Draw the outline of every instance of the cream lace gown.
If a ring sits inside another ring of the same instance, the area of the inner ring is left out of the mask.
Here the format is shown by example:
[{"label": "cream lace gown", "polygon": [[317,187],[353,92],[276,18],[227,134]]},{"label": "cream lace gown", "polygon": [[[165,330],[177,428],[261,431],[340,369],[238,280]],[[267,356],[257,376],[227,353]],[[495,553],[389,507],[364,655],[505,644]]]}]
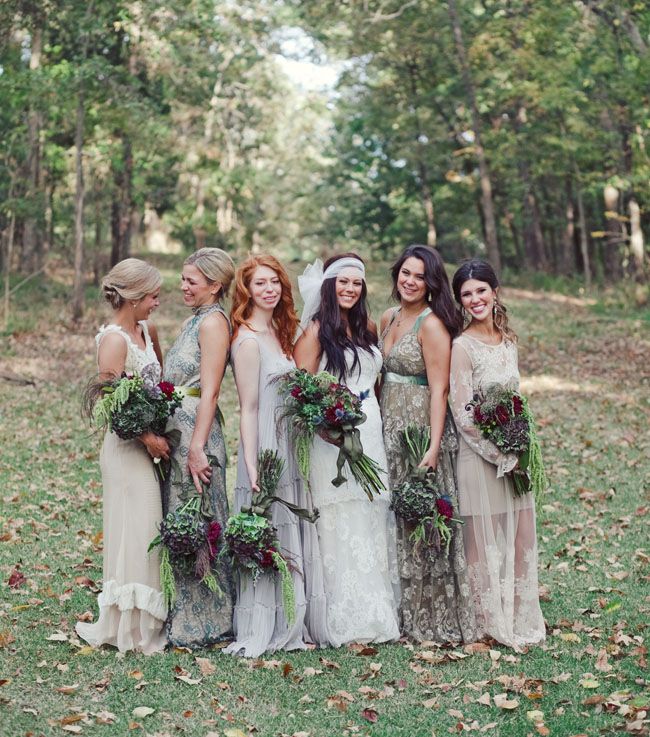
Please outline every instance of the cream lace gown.
[{"label": "cream lace gown", "polygon": [[531,494],[515,498],[511,479],[507,474],[516,465],[516,456],[503,454],[493,443],[483,438],[473,422],[471,410],[465,408],[476,391],[492,384],[499,384],[514,389],[520,387],[516,345],[508,340],[493,346],[465,334],[454,340],[452,348],[450,386],[450,403],[460,438],[457,467],[459,508],[464,523],[463,530],[465,550],[479,636],[489,636],[506,645],[517,648],[543,641],[545,637],[545,626],[539,603],[538,590],[536,529],[534,500]]},{"label": "cream lace gown", "polygon": [[[432,551],[414,544],[411,538],[415,525],[397,517],[397,550],[401,588],[400,610],[403,634],[417,641],[454,642],[472,642],[476,637],[461,527],[455,524],[448,554]],[[406,480],[408,470],[400,435],[410,423],[422,427],[430,425],[430,390],[426,380],[426,368],[418,336],[419,325],[430,312],[428,308],[418,318],[412,329],[395,342],[384,358],[385,377],[382,384],[381,407],[391,490]],[[436,476],[456,511],[458,506],[455,464],[458,447],[457,435],[451,415],[448,410],[440,446]],[[381,345],[399,311],[395,309],[381,339]]]},{"label": "cream lace gown", "polygon": [[[316,437],[312,448],[310,482],[314,504],[321,513],[316,522],[324,568],[327,605],[327,621],[331,642],[336,647],[348,642],[383,642],[397,639],[400,635],[398,622],[399,580],[397,571],[395,518],[389,507],[390,499],[387,490],[370,501],[345,465],[343,472],[348,480],[336,489],[330,482],[336,475],[338,448]],[[374,393],[374,385],[382,364],[381,353],[375,347],[371,353],[359,349],[360,369],[351,370],[352,352],[347,353],[348,371],[343,382],[355,393],[370,391],[362,406],[368,418],[359,428],[364,452],[378,463],[384,471],[382,477],[387,488],[387,464],[382,435],[382,426],[378,403]],[[324,357],[319,370],[325,367]]]},{"label": "cream lace gown", "polygon": [[[151,458],[142,444],[136,440],[123,440],[111,432],[106,432],[100,456],[103,490],[103,588],[98,598],[99,616],[95,623],[78,623],[75,628],[79,636],[93,646],[112,645],[122,651],[137,650],[147,654],[162,650],[166,643],[164,624],[167,613],[160,587],[158,553],[147,553],[148,544],[157,534],[162,515],[160,488]],[[117,325],[103,326],[96,337],[97,347],[107,333],[117,333],[123,336],[127,344],[126,373],[134,373],[151,363],[159,364],[144,320],[142,326],[147,347],[143,350]]]}]

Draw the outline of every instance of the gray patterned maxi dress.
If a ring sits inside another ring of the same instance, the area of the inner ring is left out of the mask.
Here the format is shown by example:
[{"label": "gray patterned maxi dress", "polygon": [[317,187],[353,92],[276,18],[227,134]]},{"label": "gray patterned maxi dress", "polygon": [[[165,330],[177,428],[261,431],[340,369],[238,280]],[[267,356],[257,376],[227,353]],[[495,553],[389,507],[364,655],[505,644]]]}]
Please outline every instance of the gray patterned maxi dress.
[{"label": "gray patterned maxi dress", "polygon": [[[225,561],[218,562],[216,574],[221,592],[213,593],[190,572],[175,568],[177,599],[167,617],[167,634],[170,645],[194,648],[207,646],[231,636],[234,588],[230,565]],[[163,486],[163,514],[174,511],[196,492],[187,464],[190,443],[194,429],[199,396],[185,396],[182,403],[168,423],[166,431],[179,430],[181,434],[180,444],[173,449],[174,468],[181,471],[181,479],[175,478],[175,473],[170,473]],[[164,379],[178,386],[200,388],[200,363],[201,355],[198,337],[201,322],[207,315],[219,312],[228,320],[220,304],[199,307],[186,323],[164,360]],[[216,460],[209,486],[204,493],[208,494],[208,503],[212,517],[225,529],[229,513],[225,482],[226,450],[221,426],[215,414],[205,447],[206,454]]]},{"label": "gray patterned maxi dress", "polygon": [[[448,553],[429,553],[421,546],[415,547],[410,538],[414,526],[397,517],[397,549],[401,588],[400,614],[403,634],[417,641],[452,642],[470,642],[475,639],[475,627],[470,590],[467,578],[462,532],[456,526]],[[422,321],[431,311],[428,307],[417,319],[412,329],[398,340],[384,358],[384,374],[380,401],[388,466],[390,489],[394,488],[405,480],[407,469],[400,442],[400,433],[411,423],[421,426],[430,425],[430,394],[423,355],[417,334]],[[450,498],[457,516],[458,504],[455,465],[458,443],[453,419],[448,409],[441,443],[436,474]],[[399,307],[393,313],[380,341],[383,352],[383,341],[398,313]]]}]

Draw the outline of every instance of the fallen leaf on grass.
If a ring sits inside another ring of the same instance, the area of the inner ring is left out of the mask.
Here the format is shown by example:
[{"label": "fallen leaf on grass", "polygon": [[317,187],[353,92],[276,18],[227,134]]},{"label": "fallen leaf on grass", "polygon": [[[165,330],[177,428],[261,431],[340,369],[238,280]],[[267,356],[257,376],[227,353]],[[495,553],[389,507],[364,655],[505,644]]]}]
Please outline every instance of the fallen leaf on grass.
[{"label": "fallen leaf on grass", "polygon": [[63,725],[61,730],[68,732],[76,734],[80,734],[82,731],[82,727],[78,725]]},{"label": "fallen leaf on grass", "polygon": [[544,713],[540,710],[532,710],[526,712],[526,716],[528,720],[535,722],[543,722],[544,718]]},{"label": "fallen leaf on grass", "polygon": [[603,672],[608,672],[612,670],[613,666],[608,663],[608,656],[607,652],[605,648],[601,648],[598,653],[596,662],[595,667],[598,671]]},{"label": "fallen leaf on grass", "polygon": [[7,581],[8,586],[13,589],[19,588],[25,584],[26,578],[20,570],[19,565],[16,565],[12,571]]},{"label": "fallen leaf on grass", "polygon": [[378,720],[378,713],[374,709],[370,709],[366,708],[361,711],[361,716],[366,720],[371,723],[376,723]]},{"label": "fallen leaf on grass", "polygon": [[377,654],[379,652],[376,648],[358,643],[351,643],[348,647],[349,650],[353,651],[356,655],[361,656],[372,656]]},{"label": "fallen leaf on grass", "polygon": [[479,642],[473,642],[475,643],[470,643],[464,646],[463,649],[465,652],[471,654],[488,652],[491,649],[487,643]]},{"label": "fallen leaf on grass", "polygon": [[60,719],[59,722],[62,726],[67,725],[73,724],[79,721],[81,721],[87,718],[87,714],[85,712],[82,712],[69,715]]},{"label": "fallen leaf on grass", "polygon": [[600,684],[597,680],[590,678],[584,678],[579,681],[579,685],[586,689],[593,689],[598,688]]},{"label": "fallen leaf on grass", "polygon": [[224,737],[247,737],[247,735],[241,730],[237,728],[233,728],[235,729],[228,729],[224,731]]},{"label": "fallen leaf on grass", "polygon": [[68,635],[59,631],[58,631],[44,639],[48,641],[60,642],[64,642],[68,641]]},{"label": "fallen leaf on grass", "polygon": [[321,675],[323,672],[322,670],[313,668],[314,667],[304,667],[302,675],[305,677],[312,677],[317,675]]},{"label": "fallen leaf on grass", "polygon": [[144,706],[140,706],[133,709],[132,714],[135,718],[139,718],[142,719],[154,713],[155,709],[148,707]]},{"label": "fallen leaf on grass", "polygon": [[70,685],[65,685],[54,689],[58,692],[68,695],[75,693],[79,689],[79,684],[74,684]]},{"label": "fallen leaf on grass", "polygon": [[422,702],[422,706],[426,708],[432,709],[436,709],[439,708],[439,704],[435,698],[431,698]]},{"label": "fallen leaf on grass", "polygon": [[15,641],[15,638],[11,632],[7,630],[3,630],[5,631],[0,632],[0,648],[3,648]]},{"label": "fallen leaf on grass", "polygon": [[507,710],[513,710],[519,706],[519,701],[516,699],[509,700],[506,692],[501,694],[496,694],[494,697],[494,704],[499,708]]},{"label": "fallen leaf on grass", "polygon": [[101,725],[111,724],[116,720],[116,715],[108,711],[101,711],[95,714],[95,720],[97,724],[103,724]]},{"label": "fallen leaf on grass", "polygon": [[212,661],[206,658],[196,657],[195,659],[200,671],[203,676],[208,676],[214,674],[216,671],[216,667]]},{"label": "fallen leaf on grass", "polygon": [[326,667],[331,669],[336,670],[340,669],[341,666],[337,663],[333,661],[331,661],[323,657],[319,657],[319,662]]},{"label": "fallen leaf on grass", "polygon": [[482,694],[482,695],[478,697],[476,701],[481,704],[483,705],[490,706],[491,704],[491,698],[490,693],[486,692]]}]

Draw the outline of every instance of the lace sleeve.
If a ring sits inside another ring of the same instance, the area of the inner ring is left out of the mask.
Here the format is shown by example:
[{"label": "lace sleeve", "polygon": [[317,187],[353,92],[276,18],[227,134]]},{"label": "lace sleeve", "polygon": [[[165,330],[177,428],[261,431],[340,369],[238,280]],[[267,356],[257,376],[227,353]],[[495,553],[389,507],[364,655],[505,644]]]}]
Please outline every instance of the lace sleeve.
[{"label": "lace sleeve", "polygon": [[458,342],[453,343],[451,355],[450,382],[449,400],[452,412],[458,430],[471,449],[488,462],[497,466],[497,479],[512,470],[517,462],[517,456],[513,454],[504,454],[490,441],[482,436],[474,424],[471,411],[466,409],[467,404],[473,399],[472,368],[471,358],[463,347]]}]

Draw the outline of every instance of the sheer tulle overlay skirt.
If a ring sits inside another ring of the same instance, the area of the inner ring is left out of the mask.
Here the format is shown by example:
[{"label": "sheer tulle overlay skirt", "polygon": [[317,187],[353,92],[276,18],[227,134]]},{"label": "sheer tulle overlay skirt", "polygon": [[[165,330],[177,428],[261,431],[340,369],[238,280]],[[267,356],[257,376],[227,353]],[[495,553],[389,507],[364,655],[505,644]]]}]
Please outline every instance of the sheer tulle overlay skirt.
[{"label": "sheer tulle overlay skirt", "polygon": [[465,551],[479,637],[488,636],[506,645],[517,648],[543,641],[545,637],[545,627],[538,596],[537,554],[535,510],[532,494],[515,498],[509,476],[497,478],[497,469],[474,452],[461,436],[457,468],[460,514],[464,522],[463,529]]},{"label": "sheer tulle overlay skirt", "polygon": [[99,616],[95,623],[77,623],[76,630],[79,636],[93,646],[107,644],[117,647],[120,651],[137,650],[147,654],[162,650],[166,643],[164,624],[167,613],[160,587],[158,553],[146,551],[150,542],[156,536],[162,515],[160,489],[151,460],[143,446],[137,441],[124,441],[112,433],[106,433],[100,457],[103,485],[103,589],[98,598]]}]

